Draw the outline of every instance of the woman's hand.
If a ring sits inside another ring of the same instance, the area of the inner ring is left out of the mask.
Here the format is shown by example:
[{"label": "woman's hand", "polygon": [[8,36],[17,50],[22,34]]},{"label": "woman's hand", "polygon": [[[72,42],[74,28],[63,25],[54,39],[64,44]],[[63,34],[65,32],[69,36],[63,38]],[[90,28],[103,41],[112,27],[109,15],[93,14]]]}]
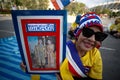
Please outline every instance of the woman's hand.
[{"label": "woman's hand", "polygon": [[24,71],[26,71],[26,66],[22,61],[20,64],[20,68]]}]

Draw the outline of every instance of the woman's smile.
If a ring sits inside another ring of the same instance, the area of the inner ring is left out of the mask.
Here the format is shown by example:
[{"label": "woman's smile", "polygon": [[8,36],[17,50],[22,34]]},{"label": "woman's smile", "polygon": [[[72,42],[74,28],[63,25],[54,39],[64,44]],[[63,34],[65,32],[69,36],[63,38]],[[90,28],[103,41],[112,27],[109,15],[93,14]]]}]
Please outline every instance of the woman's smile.
[{"label": "woman's smile", "polygon": [[94,47],[95,44],[93,44],[95,43],[87,40],[84,40],[83,43],[86,48],[89,48]]}]

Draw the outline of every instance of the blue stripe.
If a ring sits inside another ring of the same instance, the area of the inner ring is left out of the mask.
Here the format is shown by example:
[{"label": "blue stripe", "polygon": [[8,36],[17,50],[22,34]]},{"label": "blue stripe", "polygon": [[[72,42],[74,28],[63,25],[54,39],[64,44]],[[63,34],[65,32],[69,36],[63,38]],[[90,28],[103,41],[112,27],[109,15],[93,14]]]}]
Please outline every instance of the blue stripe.
[{"label": "blue stripe", "polygon": [[12,54],[9,52],[3,51],[2,52],[0,48],[0,55],[8,55],[12,57],[17,57],[15,58],[21,59],[20,55],[18,54],[16,54],[16,55],[12,53]]},{"label": "blue stripe", "polygon": [[9,41],[15,40],[17,38],[14,36],[10,37],[4,38],[0,38],[0,43],[5,43]]},{"label": "blue stripe", "polygon": [[0,80],[12,80],[10,79],[9,79],[6,77],[0,75]]},{"label": "blue stripe", "polygon": [[61,0],[62,3],[64,7],[68,5],[69,3],[70,5],[70,0]]},{"label": "blue stripe", "polygon": [[18,46],[17,42],[10,42],[6,44],[13,46],[11,47],[18,47]]},{"label": "blue stripe", "polygon": [[1,67],[3,63],[4,65],[16,68],[18,68],[19,70],[20,66],[20,62],[19,64],[15,64],[8,61],[5,61],[1,60],[0,62],[1,64],[0,65]]},{"label": "blue stripe", "polygon": [[[20,66],[21,58],[17,43],[16,39],[15,37],[12,37],[8,38],[4,38],[0,39],[0,80],[30,80],[30,76],[31,75],[27,74],[21,70]],[[16,53],[18,54],[13,54]]]},{"label": "blue stripe", "polygon": [[5,47],[0,48],[4,51],[8,52],[10,53],[8,54],[13,53],[12,49],[7,48]]},{"label": "blue stripe", "polygon": [[[86,21],[92,19],[94,18],[91,18],[85,17],[80,21],[80,25],[81,24]],[[100,17],[95,16],[94,20],[95,19],[99,19],[97,20],[102,21],[98,18]]]},{"label": "blue stripe", "polygon": [[85,71],[85,69],[81,61],[75,46],[72,42],[73,41],[69,41],[68,40],[67,45],[70,51],[72,57],[76,64],[77,66],[78,64],[78,66],[83,73],[86,74]]},{"label": "blue stripe", "polygon": [[[29,77],[31,75],[24,73],[26,72],[23,72],[19,65],[15,66],[17,65],[13,66],[15,65],[8,65],[0,62],[1,66],[0,64],[0,67],[13,71],[11,72],[15,72],[23,76]],[[16,76],[17,76],[17,75],[16,74]],[[18,75],[18,77],[19,77],[19,76]]]},{"label": "blue stripe", "polygon": [[[9,49],[2,47],[4,48],[0,48],[0,53],[6,54],[10,55],[8,54],[13,55],[14,55],[15,52],[16,54],[16,51],[13,51]],[[20,51],[17,52],[18,54],[19,52]]]},{"label": "blue stripe", "polygon": [[0,71],[0,75],[7,78],[11,80],[16,80],[14,79],[19,80],[21,79],[10,75],[8,74],[10,73],[5,73],[5,71]]},{"label": "blue stripe", "polygon": [[0,55],[0,60],[8,61],[11,62],[15,64],[20,64],[21,60],[13,57],[11,59],[9,55],[9,58],[8,56]]},{"label": "blue stripe", "polygon": [[17,47],[18,50],[18,45],[15,43],[7,43],[5,44],[0,44],[0,46],[5,47],[9,49],[13,49]]},{"label": "blue stripe", "polygon": [[5,68],[0,67],[0,72],[6,76],[7,77],[13,80],[24,80],[22,79],[27,80],[29,80],[29,77],[23,75],[16,72],[13,72],[11,68],[11,70],[9,70]]}]

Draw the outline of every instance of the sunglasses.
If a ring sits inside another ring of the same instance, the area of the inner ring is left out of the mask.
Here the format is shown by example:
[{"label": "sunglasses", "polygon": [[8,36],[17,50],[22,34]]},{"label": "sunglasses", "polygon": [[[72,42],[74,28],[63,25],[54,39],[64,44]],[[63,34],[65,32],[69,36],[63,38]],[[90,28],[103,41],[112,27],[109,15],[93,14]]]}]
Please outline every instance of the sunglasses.
[{"label": "sunglasses", "polygon": [[94,32],[92,29],[88,28],[83,28],[83,31],[82,29],[83,36],[88,38],[92,36],[93,35],[95,35],[95,39],[96,41],[100,41],[100,42],[104,40],[108,35],[102,32]]}]

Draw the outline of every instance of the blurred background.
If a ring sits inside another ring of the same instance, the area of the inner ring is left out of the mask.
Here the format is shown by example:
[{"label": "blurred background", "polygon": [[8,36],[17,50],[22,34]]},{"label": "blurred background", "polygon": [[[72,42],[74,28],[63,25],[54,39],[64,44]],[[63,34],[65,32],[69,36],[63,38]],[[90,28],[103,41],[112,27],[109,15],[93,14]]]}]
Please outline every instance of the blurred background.
[{"label": "blurred background", "polygon": [[[119,74],[120,68],[120,38],[120,0],[75,0],[71,2],[66,6],[65,6],[60,10],[67,10],[67,31],[69,31],[71,27],[72,23],[74,23],[77,15],[83,15],[84,13],[92,11],[92,12],[96,12],[101,18],[103,23],[104,29],[104,33],[105,31],[108,35],[108,38],[104,41],[103,42],[101,47],[100,48],[101,53],[103,60],[103,80],[119,80],[120,78]],[[28,74],[22,71],[20,67],[20,64],[22,61],[15,33],[11,15],[11,10],[57,10],[51,2],[56,0],[0,0],[0,80],[30,80],[30,74]],[[41,80],[57,80],[56,75],[54,74],[41,74]],[[70,34],[69,36],[67,33],[67,39],[69,39]]]}]

